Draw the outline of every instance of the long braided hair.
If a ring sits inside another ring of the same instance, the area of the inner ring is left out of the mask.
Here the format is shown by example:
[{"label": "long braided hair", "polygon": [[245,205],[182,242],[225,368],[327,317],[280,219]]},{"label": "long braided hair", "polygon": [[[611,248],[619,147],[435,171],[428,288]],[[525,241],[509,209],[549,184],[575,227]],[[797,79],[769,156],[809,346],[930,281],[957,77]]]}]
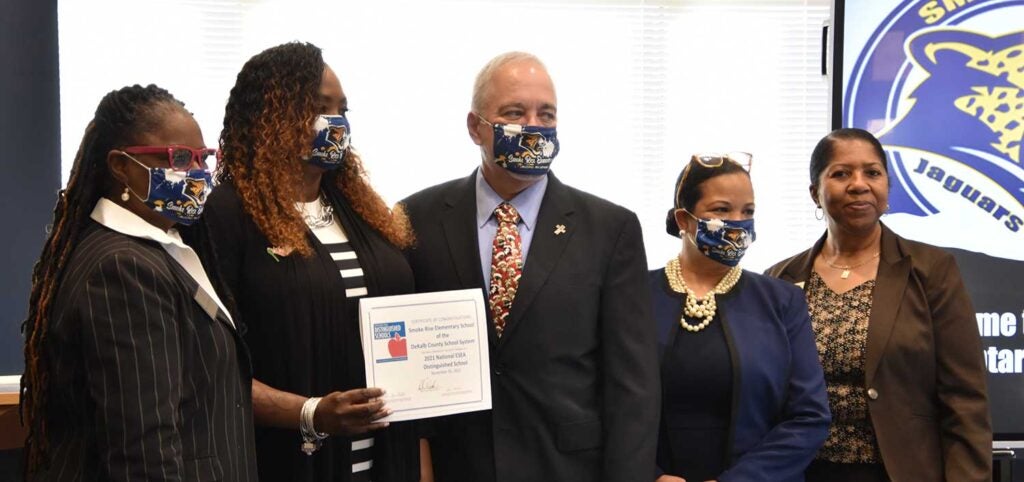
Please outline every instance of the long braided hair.
[{"label": "long braided hair", "polygon": [[26,475],[31,475],[47,462],[48,443],[45,410],[48,392],[47,364],[44,351],[51,314],[51,303],[58,289],[69,257],[92,210],[100,197],[109,192],[113,182],[106,161],[109,152],[118,147],[132,144],[140,135],[157,127],[171,109],[183,109],[183,105],[167,91],[155,85],[133,85],[109,93],[103,97],[85,131],[66,188],[58,193],[53,220],[39,260],[34,266],[27,318],[22,325],[22,332],[25,337],[25,372],[21,380],[20,412],[23,424],[29,428],[26,443]]},{"label": "long braided hair", "polygon": [[[221,159],[218,164],[216,178],[218,182],[233,181],[246,212],[274,246],[291,248],[304,255],[312,255],[312,249],[306,238],[307,228],[299,212],[294,207],[302,181],[303,155],[309,153],[314,135],[312,125],[319,112],[319,89],[325,66],[320,48],[308,43],[291,42],[270,48],[251,58],[242,68],[228,99],[220,141]],[[338,171],[325,174],[325,179],[335,183],[360,216],[394,245],[403,248],[412,244],[412,230],[402,209],[391,211],[371,186],[359,156],[350,149],[343,166]]]}]

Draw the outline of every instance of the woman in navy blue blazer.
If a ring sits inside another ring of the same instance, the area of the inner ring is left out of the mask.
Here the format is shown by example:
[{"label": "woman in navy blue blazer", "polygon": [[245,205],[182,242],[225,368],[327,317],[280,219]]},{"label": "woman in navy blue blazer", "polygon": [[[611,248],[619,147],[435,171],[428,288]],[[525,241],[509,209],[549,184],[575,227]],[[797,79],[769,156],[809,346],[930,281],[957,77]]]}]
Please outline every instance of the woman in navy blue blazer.
[{"label": "woman in navy blue blazer", "polygon": [[796,286],[741,269],[738,262],[755,236],[753,227],[754,199],[749,173],[750,154],[740,153],[725,155],[695,155],[677,178],[673,209],[668,212],[667,231],[682,238],[681,252],[661,269],[649,273],[658,335],[663,393],[656,475],[657,482],[732,481],[802,481],[804,470],[826,438],[830,419],[825,386],[803,293]]}]

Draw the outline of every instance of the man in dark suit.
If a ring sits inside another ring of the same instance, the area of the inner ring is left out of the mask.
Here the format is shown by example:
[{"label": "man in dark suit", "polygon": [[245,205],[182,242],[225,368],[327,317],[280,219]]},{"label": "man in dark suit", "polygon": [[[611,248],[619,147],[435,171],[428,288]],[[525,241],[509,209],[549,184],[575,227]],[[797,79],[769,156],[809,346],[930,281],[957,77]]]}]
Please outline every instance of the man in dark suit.
[{"label": "man in dark suit", "polygon": [[553,85],[544,66],[531,54],[515,52],[497,56],[478,74],[467,124],[470,136],[481,149],[482,163],[471,175],[426,189],[403,200],[419,242],[408,254],[420,292],[482,287],[489,302],[489,332],[493,410],[432,419],[429,439],[436,478],[440,481],[636,481],[653,479],[660,391],[654,328],[646,280],[646,263],[639,221],[633,212],[561,183],[548,169],[557,151],[557,104]]}]

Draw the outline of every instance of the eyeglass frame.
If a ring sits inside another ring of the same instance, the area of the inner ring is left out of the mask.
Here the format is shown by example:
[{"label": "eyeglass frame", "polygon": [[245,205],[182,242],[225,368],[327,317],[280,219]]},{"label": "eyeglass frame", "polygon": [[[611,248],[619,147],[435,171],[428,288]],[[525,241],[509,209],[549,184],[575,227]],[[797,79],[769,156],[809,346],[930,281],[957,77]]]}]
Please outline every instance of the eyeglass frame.
[{"label": "eyeglass frame", "polygon": [[[682,175],[676,185],[675,192],[674,202],[676,209],[683,209],[678,205],[681,188],[690,171],[690,167],[695,163],[710,169],[721,167],[727,161],[734,163],[749,173],[751,172],[753,156],[751,153],[740,151],[735,151],[724,154],[712,153],[701,153],[693,154],[690,160],[684,168]],[[746,162],[739,161],[733,156],[745,156]],[[703,159],[712,159],[717,160],[717,163],[709,163]]]},{"label": "eyeglass frame", "polygon": [[[194,165],[202,168],[206,168],[206,158],[213,156],[219,160],[220,156],[220,149],[212,148],[194,148],[182,145],[168,145],[164,146],[129,146],[118,149],[127,154],[167,154],[168,168],[178,172],[185,172],[190,171]],[[183,168],[174,167],[174,152],[184,150],[190,152],[189,164]]]}]

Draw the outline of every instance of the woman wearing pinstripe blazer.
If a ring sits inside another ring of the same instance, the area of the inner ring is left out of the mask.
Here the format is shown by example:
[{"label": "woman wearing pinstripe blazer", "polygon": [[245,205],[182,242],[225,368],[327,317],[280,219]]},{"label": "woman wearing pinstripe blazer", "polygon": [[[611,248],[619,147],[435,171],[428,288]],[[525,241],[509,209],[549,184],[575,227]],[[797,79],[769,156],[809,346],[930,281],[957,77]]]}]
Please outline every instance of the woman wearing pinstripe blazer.
[{"label": "woman wearing pinstripe blazer", "polygon": [[26,480],[148,481],[215,480],[244,481],[256,479],[248,353],[194,252],[183,243],[174,226],[197,220],[211,188],[205,158],[216,151],[206,148],[197,123],[178,100],[161,88],[137,85],[109,93],[101,101],[83,139],[67,188],[60,193],[50,234],[34,272],[28,319],[24,326],[26,338],[26,372],[23,378],[22,413],[28,424]]}]

